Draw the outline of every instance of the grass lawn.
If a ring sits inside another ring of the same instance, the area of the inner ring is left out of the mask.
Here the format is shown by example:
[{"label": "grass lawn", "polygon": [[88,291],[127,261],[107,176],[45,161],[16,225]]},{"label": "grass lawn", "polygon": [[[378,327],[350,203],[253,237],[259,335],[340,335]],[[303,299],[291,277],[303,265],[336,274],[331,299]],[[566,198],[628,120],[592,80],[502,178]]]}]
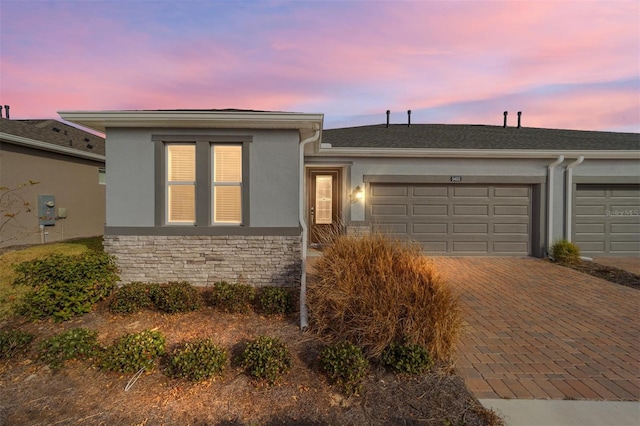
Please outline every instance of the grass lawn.
[{"label": "grass lawn", "polygon": [[74,255],[80,254],[89,250],[102,251],[102,237],[96,237],[52,244],[36,245],[25,249],[10,251],[0,255],[0,321],[7,319],[13,311],[14,307],[20,302],[21,298],[29,289],[29,287],[23,286],[14,286],[13,282],[16,277],[14,266],[22,262],[48,256],[53,254]]}]

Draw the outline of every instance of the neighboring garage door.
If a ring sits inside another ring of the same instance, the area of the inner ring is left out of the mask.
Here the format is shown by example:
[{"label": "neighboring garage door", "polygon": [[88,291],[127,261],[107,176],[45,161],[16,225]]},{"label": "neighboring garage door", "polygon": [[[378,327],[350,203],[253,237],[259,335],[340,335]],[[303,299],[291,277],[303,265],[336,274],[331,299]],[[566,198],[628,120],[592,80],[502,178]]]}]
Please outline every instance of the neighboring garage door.
[{"label": "neighboring garage door", "polygon": [[530,253],[531,239],[531,187],[526,185],[466,185],[390,184],[372,183],[368,200],[370,206],[369,217],[374,230],[385,232],[397,237],[407,238],[421,243],[425,251],[430,253],[480,255],[526,255]]},{"label": "neighboring garage door", "polygon": [[580,184],[576,185],[573,231],[573,240],[581,250],[582,254],[589,256],[621,256],[640,255],[640,185],[593,185]]}]

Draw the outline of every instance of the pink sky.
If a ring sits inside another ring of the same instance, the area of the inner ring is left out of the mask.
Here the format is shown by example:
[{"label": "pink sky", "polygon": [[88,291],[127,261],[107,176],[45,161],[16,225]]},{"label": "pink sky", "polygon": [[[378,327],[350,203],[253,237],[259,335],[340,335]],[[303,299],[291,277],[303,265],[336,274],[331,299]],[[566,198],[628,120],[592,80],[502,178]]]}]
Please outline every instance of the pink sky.
[{"label": "pink sky", "polygon": [[394,122],[405,122],[407,109],[411,109],[413,123],[502,124],[502,112],[508,109],[514,122],[516,111],[523,111],[523,125],[534,127],[640,132],[640,2],[571,0],[519,1],[151,1],[69,1],[0,0],[0,104],[11,106],[11,118],[56,118],[59,110],[237,108],[324,113],[326,128],[382,123],[389,108]]}]

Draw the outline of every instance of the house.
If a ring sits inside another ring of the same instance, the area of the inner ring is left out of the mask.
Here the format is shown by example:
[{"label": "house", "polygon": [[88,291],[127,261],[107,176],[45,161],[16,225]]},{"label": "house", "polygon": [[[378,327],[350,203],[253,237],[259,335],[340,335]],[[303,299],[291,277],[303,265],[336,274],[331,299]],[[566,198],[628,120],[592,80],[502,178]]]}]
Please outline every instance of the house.
[{"label": "house", "polygon": [[323,228],[337,228],[349,233],[381,231],[420,242],[429,254],[470,255],[546,256],[552,243],[561,238],[575,241],[587,256],[640,256],[640,134],[526,128],[506,125],[490,126],[411,124],[387,124],[323,130],[323,115],[241,110],[159,110],[155,111],[71,111],[59,113],[66,120],[106,133],[109,167],[105,248],[119,258],[122,282],[184,280],[203,286],[221,280],[246,282],[257,286],[298,284],[306,257],[307,243],[316,243]]},{"label": "house", "polygon": [[[2,217],[0,221],[0,247],[42,243],[82,237],[98,236],[103,234],[105,221],[105,142],[103,138],[56,120],[18,120],[0,117],[0,187],[4,188],[0,195],[5,195],[0,202]],[[25,201],[30,205],[29,209],[22,208]]]}]

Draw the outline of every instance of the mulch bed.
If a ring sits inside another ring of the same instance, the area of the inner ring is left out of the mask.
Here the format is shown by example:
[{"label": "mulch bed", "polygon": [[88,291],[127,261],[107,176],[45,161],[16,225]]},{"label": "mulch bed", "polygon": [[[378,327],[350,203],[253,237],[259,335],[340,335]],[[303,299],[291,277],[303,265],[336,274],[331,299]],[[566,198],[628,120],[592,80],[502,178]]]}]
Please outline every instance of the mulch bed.
[{"label": "mulch bed", "polygon": [[613,283],[630,287],[636,289],[640,289],[640,275],[618,268],[602,265],[591,261],[581,260],[577,263],[569,264],[561,263],[557,263],[563,266],[606,280]]}]

